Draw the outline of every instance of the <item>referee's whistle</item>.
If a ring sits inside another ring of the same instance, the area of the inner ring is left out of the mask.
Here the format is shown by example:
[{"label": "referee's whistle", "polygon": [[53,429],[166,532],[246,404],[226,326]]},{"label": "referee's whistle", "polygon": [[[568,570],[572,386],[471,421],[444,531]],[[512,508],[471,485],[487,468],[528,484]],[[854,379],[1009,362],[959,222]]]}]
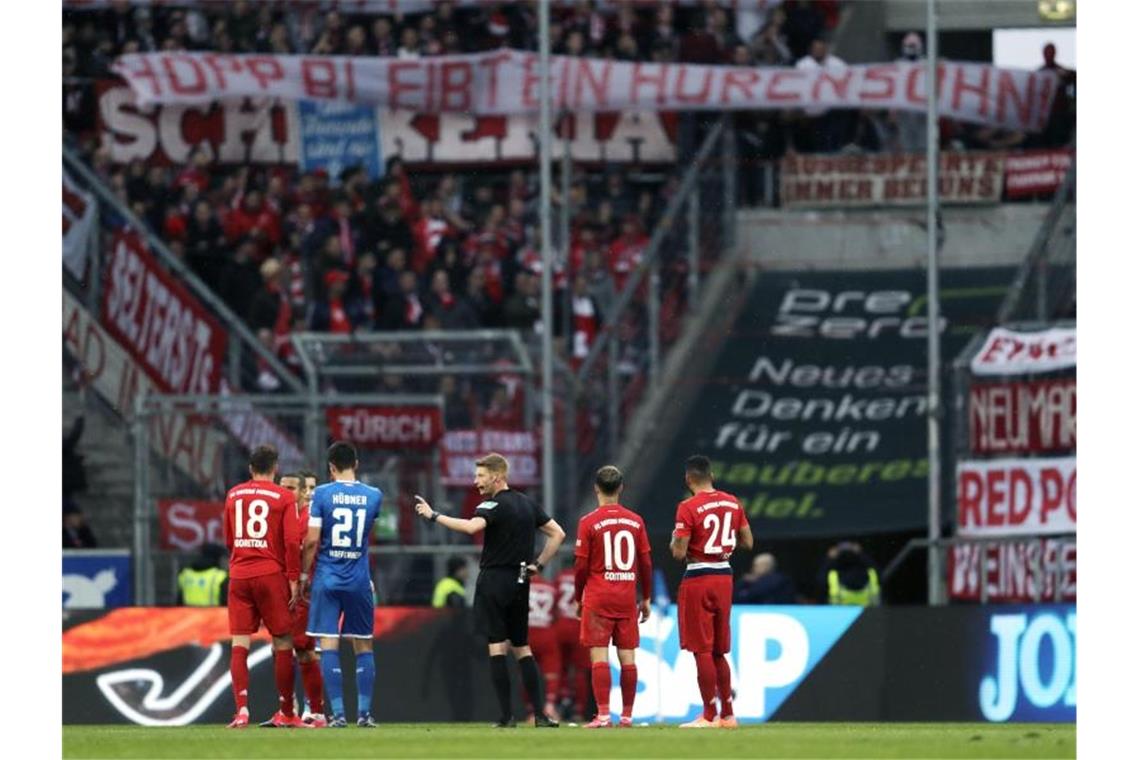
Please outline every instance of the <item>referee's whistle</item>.
[{"label": "referee's whistle", "polygon": [[527,569],[527,563],[524,561],[520,563],[520,569],[519,574],[517,580],[518,584],[522,584],[526,582],[528,576]]}]

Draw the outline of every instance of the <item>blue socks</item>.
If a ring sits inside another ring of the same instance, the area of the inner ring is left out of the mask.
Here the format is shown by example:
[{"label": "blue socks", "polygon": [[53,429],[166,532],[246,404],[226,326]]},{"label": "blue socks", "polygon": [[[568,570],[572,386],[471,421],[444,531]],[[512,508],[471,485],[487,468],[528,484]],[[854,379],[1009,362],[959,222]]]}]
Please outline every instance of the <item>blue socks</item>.
[{"label": "blue socks", "polygon": [[321,669],[325,687],[329,698],[329,706],[334,717],[344,717],[343,698],[343,683],[339,649],[321,651]]},{"label": "blue socks", "polygon": [[370,714],[375,678],[374,652],[356,653],[356,676],[358,708],[358,715]]}]

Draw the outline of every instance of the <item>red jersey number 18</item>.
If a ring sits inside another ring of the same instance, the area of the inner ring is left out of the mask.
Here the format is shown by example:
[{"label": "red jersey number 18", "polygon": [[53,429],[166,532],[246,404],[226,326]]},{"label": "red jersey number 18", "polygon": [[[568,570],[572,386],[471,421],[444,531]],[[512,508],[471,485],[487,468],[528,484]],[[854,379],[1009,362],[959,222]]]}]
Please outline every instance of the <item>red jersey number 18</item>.
[{"label": "red jersey number 18", "polygon": [[244,504],[242,498],[234,501],[235,508],[234,537],[240,539],[247,537],[257,539],[263,538],[268,530],[267,518],[269,511],[269,506],[267,502],[260,499],[256,499],[250,502],[248,520],[243,519]]},{"label": "red jersey number 18", "polygon": [[732,519],[729,513],[714,513],[707,514],[703,522],[703,527],[710,532],[702,552],[706,554],[730,554],[736,546],[736,536],[732,529]]}]

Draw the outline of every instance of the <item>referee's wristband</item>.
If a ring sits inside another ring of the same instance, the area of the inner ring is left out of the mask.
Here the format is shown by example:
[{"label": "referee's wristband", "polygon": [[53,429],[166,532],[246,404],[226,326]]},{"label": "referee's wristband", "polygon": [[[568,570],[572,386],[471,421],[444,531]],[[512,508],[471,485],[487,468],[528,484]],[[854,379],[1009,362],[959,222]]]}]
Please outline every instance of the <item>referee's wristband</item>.
[{"label": "referee's wristband", "polygon": [[544,566],[542,562],[535,561],[535,566],[540,573],[544,570]]},{"label": "referee's wristband", "polygon": [[434,523],[439,519],[440,513],[438,512],[434,512],[434,510],[432,514],[428,519],[429,522]]}]

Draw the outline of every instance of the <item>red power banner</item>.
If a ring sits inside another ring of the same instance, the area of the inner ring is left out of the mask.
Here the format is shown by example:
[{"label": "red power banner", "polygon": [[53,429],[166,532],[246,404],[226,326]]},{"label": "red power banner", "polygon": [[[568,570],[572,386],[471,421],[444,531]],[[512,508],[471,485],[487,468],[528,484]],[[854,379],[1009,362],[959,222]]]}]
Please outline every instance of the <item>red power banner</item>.
[{"label": "red power banner", "polygon": [[969,396],[969,427],[971,452],[975,455],[995,454],[1058,453],[1076,451],[1076,379],[1071,377],[1038,381],[983,383],[971,386]]}]

